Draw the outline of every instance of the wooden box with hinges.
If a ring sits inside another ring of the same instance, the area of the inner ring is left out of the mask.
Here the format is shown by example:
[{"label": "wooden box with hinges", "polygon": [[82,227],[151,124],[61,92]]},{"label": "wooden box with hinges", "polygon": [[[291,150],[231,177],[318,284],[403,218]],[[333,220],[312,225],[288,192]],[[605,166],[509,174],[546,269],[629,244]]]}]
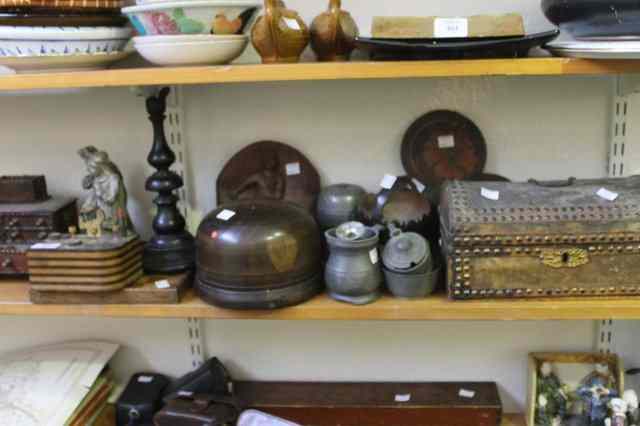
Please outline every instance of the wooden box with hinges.
[{"label": "wooden box with hinges", "polygon": [[609,296],[640,295],[640,191],[640,176],[616,179],[576,180],[520,183],[451,181],[446,183],[441,200],[440,213],[443,251],[447,261],[447,284],[449,296],[454,299]]},{"label": "wooden box with hinges", "polygon": [[426,425],[451,426],[497,426],[501,424],[502,412],[502,402],[495,382],[455,382],[407,383],[396,382],[380,383],[372,382],[358,383],[282,382],[234,382],[234,394],[245,407],[256,409],[301,425],[326,426],[422,426]]},{"label": "wooden box with hinges", "polygon": [[76,200],[72,198],[50,198],[42,202],[20,203],[0,204],[0,275],[23,275],[27,273],[26,251],[31,244],[47,239],[53,234],[66,232],[70,226],[77,226],[77,213]]}]

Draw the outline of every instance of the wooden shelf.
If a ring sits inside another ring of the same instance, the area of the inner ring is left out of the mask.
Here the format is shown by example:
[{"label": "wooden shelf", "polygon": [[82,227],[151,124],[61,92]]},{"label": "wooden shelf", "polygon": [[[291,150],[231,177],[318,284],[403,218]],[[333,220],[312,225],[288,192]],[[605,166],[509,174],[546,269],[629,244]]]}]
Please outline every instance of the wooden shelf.
[{"label": "wooden shelf", "polygon": [[33,305],[29,301],[26,281],[0,281],[0,315],[49,316],[135,317],[160,318],[248,319],[279,320],[373,320],[392,321],[415,320],[559,320],[640,319],[640,298],[594,298],[572,299],[452,301],[441,295],[414,301],[384,297],[375,303],[364,306],[354,306],[333,301],[325,295],[321,295],[306,303],[290,308],[272,311],[242,311],[222,309],[208,305],[196,297],[190,290],[180,304],[172,305]]},{"label": "wooden shelf", "polygon": [[504,414],[502,422],[502,426],[526,426],[526,422],[524,416],[519,414]]},{"label": "wooden shelf", "polygon": [[570,75],[592,75],[640,73],[640,61],[626,60],[587,60],[563,58],[526,58],[521,59],[379,62],[313,63],[265,65],[261,64],[197,67],[149,68],[117,69],[95,71],[6,75],[0,77],[0,90],[56,89],[100,87],[203,84],[250,82],[329,80],[348,79],[380,79],[485,76]]}]

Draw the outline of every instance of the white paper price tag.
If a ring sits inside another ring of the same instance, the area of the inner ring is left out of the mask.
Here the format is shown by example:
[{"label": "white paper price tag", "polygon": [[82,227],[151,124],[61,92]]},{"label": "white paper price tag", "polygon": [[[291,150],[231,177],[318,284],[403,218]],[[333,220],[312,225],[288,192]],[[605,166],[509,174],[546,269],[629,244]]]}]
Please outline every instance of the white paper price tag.
[{"label": "white paper price tag", "polygon": [[153,377],[151,376],[144,376],[144,375],[138,377],[138,382],[141,383],[150,383],[153,381]]},{"label": "white paper price tag", "polygon": [[438,147],[441,149],[455,148],[455,137],[452,135],[441,135],[443,136],[438,136]]},{"label": "white paper price tag", "polygon": [[460,389],[459,392],[459,396],[463,398],[474,398],[475,394],[475,391],[464,389]]},{"label": "white paper price tag", "polygon": [[235,217],[236,212],[232,211],[233,210],[224,209],[215,217],[220,220],[227,221],[233,217],[234,215]]},{"label": "white paper price tag", "polygon": [[38,243],[33,245],[29,248],[36,250],[53,250],[58,249],[61,245],[61,243]]},{"label": "white paper price tag", "polygon": [[187,391],[178,391],[178,396],[189,397],[193,396],[193,392]]},{"label": "white paper price tag", "polygon": [[154,283],[155,287],[159,289],[166,289],[171,288],[171,285],[168,280],[159,280]]},{"label": "white paper price tag", "polygon": [[463,38],[468,37],[468,20],[465,18],[436,18],[434,21],[434,38]]},{"label": "white paper price tag", "polygon": [[499,191],[492,190],[482,187],[481,190],[481,196],[484,198],[495,201],[498,201],[500,195]]},{"label": "white paper price tag", "polygon": [[288,18],[284,17],[283,19],[288,27],[295,30],[300,30],[301,28],[296,19]]},{"label": "white paper price tag", "polygon": [[427,187],[415,178],[412,178],[412,181],[419,193],[423,193]]},{"label": "white paper price tag", "polygon": [[411,394],[396,394],[395,397],[395,402],[409,402],[411,399]]},{"label": "white paper price tag", "polygon": [[619,194],[608,190],[605,188],[600,188],[602,189],[598,190],[597,195],[602,198],[609,201],[614,201],[618,198]]},{"label": "white paper price tag", "polygon": [[381,182],[380,181],[380,186],[385,189],[392,189],[397,180],[397,177],[393,175],[385,174]]},{"label": "white paper price tag", "polygon": [[287,176],[301,175],[301,167],[299,162],[293,162],[295,163],[290,163],[286,164],[286,172]]},{"label": "white paper price tag", "polygon": [[370,249],[369,256],[372,263],[373,264],[377,264],[379,260],[379,256],[378,253],[377,248]]}]

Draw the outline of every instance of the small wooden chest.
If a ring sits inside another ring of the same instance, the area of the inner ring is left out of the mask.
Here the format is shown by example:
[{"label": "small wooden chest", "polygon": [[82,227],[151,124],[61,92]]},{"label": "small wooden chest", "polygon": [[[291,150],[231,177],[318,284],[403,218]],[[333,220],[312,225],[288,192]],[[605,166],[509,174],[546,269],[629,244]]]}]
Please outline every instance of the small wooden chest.
[{"label": "small wooden chest", "polygon": [[0,203],[20,203],[39,202],[47,200],[49,197],[46,184],[45,176],[41,175],[35,176],[0,176]]},{"label": "small wooden chest", "polygon": [[0,275],[27,274],[26,252],[31,244],[44,240],[52,233],[66,233],[69,226],[77,226],[77,215],[76,200],[69,198],[52,198],[43,202],[14,204],[0,204]]},{"label": "small wooden chest", "polygon": [[305,426],[496,426],[500,425],[502,408],[496,384],[492,383],[305,383],[269,382],[238,382],[234,384],[234,392],[246,407],[259,410]]},{"label": "small wooden chest", "polygon": [[456,299],[496,297],[520,297],[640,295],[640,176],[621,179],[577,180],[558,182],[505,183],[501,182],[448,182],[443,191],[440,209],[442,244],[447,261],[447,279],[449,295]]}]

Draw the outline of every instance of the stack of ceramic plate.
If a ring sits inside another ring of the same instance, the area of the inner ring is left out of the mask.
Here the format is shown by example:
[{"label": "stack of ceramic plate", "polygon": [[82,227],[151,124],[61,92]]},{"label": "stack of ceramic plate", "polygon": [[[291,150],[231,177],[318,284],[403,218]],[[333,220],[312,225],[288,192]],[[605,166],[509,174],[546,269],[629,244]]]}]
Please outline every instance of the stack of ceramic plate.
[{"label": "stack of ceramic plate", "polygon": [[123,50],[133,31],[126,27],[20,27],[0,26],[0,64],[21,72],[45,71],[50,69],[67,70],[101,68],[127,55]]},{"label": "stack of ceramic plate", "polygon": [[122,9],[140,35],[133,39],[136,50],[148,61],[158,65],[168,66],[189,65],[209,65],[229,63],[241,55],[248,44],[248,34],[261,6],[258,0],[186,0],[178,1],[156,0],[138,0],[138,5]]},{"label": "stack of ceramic plate", "polygon": [[549,20],[560,27],[563,32],[572,36],[572,39],[555,41],[545,46],[552,54],[559,56],[595,59],[640,59],[640,2],[627,0],[542,0],[543,11]]},{"label": "stack of ceramic plate", "polygon": [[20,72],[46,71],[50,69],[67,70],[100,68],[125,57],[124,48],[132,33],[132,29],[124,26],[126,21],[119,12],[124,0],[0,0],[0,64]]}]

